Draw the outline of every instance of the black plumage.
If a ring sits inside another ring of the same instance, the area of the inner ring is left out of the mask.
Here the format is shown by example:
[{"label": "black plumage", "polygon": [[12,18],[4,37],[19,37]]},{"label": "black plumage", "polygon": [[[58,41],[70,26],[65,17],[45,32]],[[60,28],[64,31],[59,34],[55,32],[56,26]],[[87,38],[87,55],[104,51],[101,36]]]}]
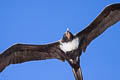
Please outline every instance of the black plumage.
[{"label": "black plumage", "polygon": [[86,49],[90,42],[95,39],[95,38],[101,34],[108,28],[112,25],[119,21],[120,21],[120,3],[116,3],[118,4],[113,4],[106,7],[105,8],[100,14],[100,15],[97,16],[96,19],[83,30],[75,35],[80,37],[79,38],[81,38],[81,37],[85,39],[84,40],[82,44],[82,47],[81,47],[84,52],[85,52]]},{"label": "black plumage", "polygon": [[[106,7],[105,8],[97,17],[92,23],[88,25],[85,29],[74,35],[69,31],[66,32],[63,37],[62,40],[49,44],[43,45],[39,45],[21,44],[16,44],[12,46],[6,50],[1,54],[0,55],[0,72],[2,72],[2,70],[10,64],[14,64],[21,63],[28,61],[38,60],[53,59],[58,59],[62,61],[63,61],[67,60],[70,65],[73,69],[73,70],[76,80],[83,80],[82,73],[80,67],[80,58],[82,51],[86,52],[85,51],[87,47],[90,43],[93,40],[101,34],[108,28],[112,25],[119,21],[120,21],[120,3],[116,3],[118,4],[113,4]],[[69,47],[70,46],[72,47]]]},{"label": "black plumage", "polygon": [[10,64],[15,64],[24,62],[34,60],[42,60],[55,58],[63,61],[65,60],[63,56],[64,55],[62,51],[60,50],[58,46],[59,44],[60,43],[56,42],[55,43],[43,45],[36,45],[20,44],[16,44],[7,49],[7,50],[0,55],[0,71],[1,71],[7,66]]}]

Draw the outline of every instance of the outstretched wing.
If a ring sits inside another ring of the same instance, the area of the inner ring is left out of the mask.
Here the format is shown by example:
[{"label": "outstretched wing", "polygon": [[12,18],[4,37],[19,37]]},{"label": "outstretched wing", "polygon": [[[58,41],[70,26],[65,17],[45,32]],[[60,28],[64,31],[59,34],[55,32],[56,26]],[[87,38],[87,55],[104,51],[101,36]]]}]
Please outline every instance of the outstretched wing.
[{"label": "outstretched wing", "polygon": [[112,25],[119,21],[120,21],[120,3],[116,3],[118,4],[113,4],[106,7],[105,8],[100,14],[101,15],[98,15],[96,19],[83,30],[75,35],[77,36],[82,40],[81,47],[84,52],[85,52],[86,49],[90,42],[101,34],[108,28]]},{"label": "outstretched wing", "polygon": [[64,60],[64,56],[63,52],[59,49],[59,42],[55,42],[55,43],[44,45],[35,45],[21,44],[17,44],[12,46],[5,51],[1,54],[0,55],[0,71],[1,73],[3,69],[10,64],[15,64],[25,62],[27,61],[38,60],[53,59],[53,58],[62,60],[63,62]]}]

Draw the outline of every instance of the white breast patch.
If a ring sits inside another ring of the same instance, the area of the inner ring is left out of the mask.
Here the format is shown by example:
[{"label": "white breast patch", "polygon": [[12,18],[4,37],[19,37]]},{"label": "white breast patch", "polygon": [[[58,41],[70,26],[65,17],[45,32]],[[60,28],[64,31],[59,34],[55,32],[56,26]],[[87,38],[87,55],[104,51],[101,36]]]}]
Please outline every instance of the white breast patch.
[{"label": "white breast patch", "polygon": [[79,45],[79,39],[77,38],[73,39],[72,41],[68,42],[63,42],[65,43],[60,42],[61,46],[60,44],[60,49],[66,53],[67,52],[77,49]]}]

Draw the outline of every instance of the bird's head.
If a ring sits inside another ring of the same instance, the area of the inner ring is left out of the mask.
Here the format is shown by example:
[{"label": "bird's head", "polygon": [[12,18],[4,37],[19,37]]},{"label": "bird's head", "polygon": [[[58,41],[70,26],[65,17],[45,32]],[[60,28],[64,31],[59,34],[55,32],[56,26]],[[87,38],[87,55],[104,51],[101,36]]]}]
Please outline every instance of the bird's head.
[{"label": "bird's head", "polygon": [[62,40],[62,42],[68,42],[73,40],[74,36],[69,30],[67,27],[67,30],[64,34]]}]

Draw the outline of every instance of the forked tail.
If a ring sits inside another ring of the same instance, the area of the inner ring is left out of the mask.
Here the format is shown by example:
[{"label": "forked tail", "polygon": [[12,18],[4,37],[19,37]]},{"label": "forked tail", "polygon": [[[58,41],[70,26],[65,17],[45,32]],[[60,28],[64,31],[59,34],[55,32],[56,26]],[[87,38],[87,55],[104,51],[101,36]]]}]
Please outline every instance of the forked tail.
[{"label": "forked tail", "polygon": [[72,68],[72,70],[74,74],[76,80],[83,80],[82,71],[81,70],[79,58],[78,60],[74,59],[76,60],[74,60],[69,61],[68,59],[68,61]]},{"label": "forked tail", "polygon": [[83,80],[82,72],[80,66],[77,68],[72,67],[72,70],[74,74],[76,80]]}]

